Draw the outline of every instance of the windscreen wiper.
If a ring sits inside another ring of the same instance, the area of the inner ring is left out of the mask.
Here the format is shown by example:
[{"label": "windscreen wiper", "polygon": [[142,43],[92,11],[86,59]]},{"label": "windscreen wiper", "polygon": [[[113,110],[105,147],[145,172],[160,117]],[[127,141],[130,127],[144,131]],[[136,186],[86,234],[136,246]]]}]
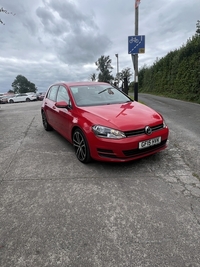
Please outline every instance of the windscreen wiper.
[{"label": "windscreen wiper", "polygon": [[113,89],[113,87],[109,87],[99,92],[98,94],[100,94],[104,92],[106,92],[104,91],[111,89],[109,90]]}]

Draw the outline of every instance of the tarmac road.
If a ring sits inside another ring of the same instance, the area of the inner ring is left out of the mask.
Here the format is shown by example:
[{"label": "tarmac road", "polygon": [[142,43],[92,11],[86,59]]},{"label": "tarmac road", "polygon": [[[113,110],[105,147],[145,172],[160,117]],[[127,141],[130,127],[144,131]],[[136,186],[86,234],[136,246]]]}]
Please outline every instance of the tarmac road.
[{"label": "tarmac road", "polygon": [[[41,124],[40,108],[41,102],[2,105],[0,112],[0,208],[0,267],[61,267],[144,267],[148,266],[193,267],[200,266],[200,182],[198,178],[198,174],[183,156],[183,152],[179,137],[185,146],[196,147],[192,140],[188,138],[188,131],[176,133],[177,129],[185,129],[184,123],[190,120],[180,121],[166,105],[156,103],[156,109],[163,109],[165,118],[170,128],[170,140],[168,149],[162,152],[147,158],[124,164],[111,164],[99,162],[94,162],[88,165],[81,164],[75,157],[72,146],[56,132],[46,132]],[[152,98],[150,103],[152,106],[154,101]],[[193,126],[198,128],[195,121]]]},{"label": "tarmac road", "polygon": [[197,104],[164,97],[157,96],[145,94],[139,94],[139,100],[153,108],[158,111],[162,113],[170,129],[170,138],[172,145],[178,148],[179,152],[186,164],[190,166],[194,174],[200,178],[200,104]]}]

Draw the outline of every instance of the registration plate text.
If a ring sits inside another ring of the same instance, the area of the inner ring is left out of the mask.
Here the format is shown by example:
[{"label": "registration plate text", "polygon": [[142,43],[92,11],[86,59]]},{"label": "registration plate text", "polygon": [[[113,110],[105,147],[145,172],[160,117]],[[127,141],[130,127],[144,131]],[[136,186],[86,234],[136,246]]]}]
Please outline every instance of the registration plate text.
[{"label": "registration plate text", "polygon": [[140,142],[139,143],[139,149],[143,149],[148,147],[156,145],[160,143],[161,143],[161,137],[157,137],[157,138],[147,140]]}]

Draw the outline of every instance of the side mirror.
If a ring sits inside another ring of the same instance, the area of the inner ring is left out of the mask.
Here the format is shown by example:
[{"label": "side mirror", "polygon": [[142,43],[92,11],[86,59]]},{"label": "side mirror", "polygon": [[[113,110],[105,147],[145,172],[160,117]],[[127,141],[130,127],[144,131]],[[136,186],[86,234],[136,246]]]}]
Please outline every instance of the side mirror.
[{"label": "side mirror", "polygon": [[56,102],[55,105],[57,108],[67,108],[68,110],[69,106],[65,101],[58,101],[60,102]]}]

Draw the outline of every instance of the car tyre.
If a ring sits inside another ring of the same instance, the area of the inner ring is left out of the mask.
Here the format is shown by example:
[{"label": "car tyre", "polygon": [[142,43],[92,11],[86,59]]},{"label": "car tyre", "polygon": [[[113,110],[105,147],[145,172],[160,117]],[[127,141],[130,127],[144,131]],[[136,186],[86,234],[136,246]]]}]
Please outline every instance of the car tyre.
[{"label": "car tyre", "polygon": [[10,103],[14,103],[14,101],[12,99],[8,102]]},{"label": "car tyre", "polygon": [[52,127],[48,122],[44,111],[42,111],[42,120],[44,128],[46,131],[50,131],[54,129]]},{"label": "car tyre", "polygon": [[74,132],[73,135],[73,145],[75,150],[75,154],[78,160],[83,163],[89,163],[91,160],[90,152],[88,143],[86,139],[86,138],[81,130],[77,128]]},{"label": "car tyre", "polygon": [[26,98],[26,102],[30,102],[30,99],[28,98]]}]

